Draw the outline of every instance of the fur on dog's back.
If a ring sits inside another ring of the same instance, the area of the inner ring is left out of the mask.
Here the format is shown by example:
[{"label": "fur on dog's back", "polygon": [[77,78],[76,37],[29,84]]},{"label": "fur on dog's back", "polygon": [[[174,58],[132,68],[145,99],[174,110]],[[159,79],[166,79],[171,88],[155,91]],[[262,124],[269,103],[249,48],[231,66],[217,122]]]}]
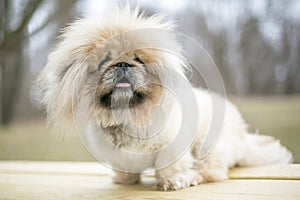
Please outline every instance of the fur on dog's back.
[{"label": "fur on dog's back", "polygon": [[[200,128],[199,132],[204,132],[207,134],[213,115],[217,115],[221,113],[213,113],[212,104],[213,99],[225,104],[225,114],[223,123],[220,133],[215,139],[215,141],[209,147],[212,153],[220,151],[224,156],[226,155],[231,158],[222,158],[222,160],[227,160],[227,167],[232,167],[236,165],[243,166],[263,165],[280,163],[281,164],[294,162],[291,152],[281,144],[279,140],[271,136],[262,135],[258,133],[252,133],[248,131],[248,125],[244,122],[243,118],[237,108],[232,103],[216,94],[200,89],[194,89],[198,102],[198,109],[200,114],[199,119]],[[206,137],[201,137],[202,140]],[[203,151],[207,151],[205,148]]]}]

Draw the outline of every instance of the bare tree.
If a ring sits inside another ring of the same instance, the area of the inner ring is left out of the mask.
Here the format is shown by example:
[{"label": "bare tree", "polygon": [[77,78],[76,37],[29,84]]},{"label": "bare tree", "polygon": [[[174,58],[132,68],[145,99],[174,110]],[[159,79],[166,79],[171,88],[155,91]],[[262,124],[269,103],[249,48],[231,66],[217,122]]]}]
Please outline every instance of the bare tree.
[{"label": "bare tree", "polygon": [[[55,1],[37,0],[21,1],[22,5],[17,6],[15,1],[8,0],[0,1],[0,23],[1,27],[0,34],[0,89],[0,124],[7,124],[12,121],[15,106],[19,91],[22,85],[22,81],[23,75],[28,68],[29,64],[29,60],[26,56],[24,49],[28,47],[27,42],[29,37],[37,33],[47,26],[49,23],[56,22],[62,19],[65,19],[71,9],[72,11],[77,0]],[[30,33],[28,33],[28,26],[37,11],[45,4],[52,4],[55,9],[50,13],[48,15],[47,19],[38,27]]]},{"label": "bare tree", "polygon": [[[194,4],[184,14],[188,16],[183,19],[185,27],[187,33],[193,33],[193,37],[197,40],[201,42],[213,58],[221,73],[226,87],[226,91],[230,93],[257,94],[269,94],[280,93],[287,94],[299,92],[300,88],[300,70],[299,63],[300,41],[299,32],[300,22],[298,17],[291,15],[290,11],[297,2],[292,0],[287,2],[267,0],[264,6],[260,7],[261,11],[259,12],[252,8],[253,1],[233,1],[240,12],[238,16],[225,22],[221,20],[222,15],[217,12],[227,8],[227,4],[221,1],[199,2],[191,0]],[[201,8],[204,4],[209,7],[219,7],[220,10],[215,9],[210,12],[201,12]],[[206,65],[199,58],[197,65]],[[191,50],[191,53],[197,56],[197,49]],[[211,24],[218,28],[210,29]]]}]

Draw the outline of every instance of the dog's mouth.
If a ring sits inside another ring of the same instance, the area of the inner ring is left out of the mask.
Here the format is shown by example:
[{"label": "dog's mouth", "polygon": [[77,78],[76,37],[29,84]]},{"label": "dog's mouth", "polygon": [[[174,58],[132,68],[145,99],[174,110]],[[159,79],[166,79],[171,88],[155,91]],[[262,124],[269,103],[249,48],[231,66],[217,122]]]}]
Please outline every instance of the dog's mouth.
[{"label": "dog's mouth", "polygon": [[103,95],[98,99],[100,106],[111,109],[116,109],[123,108],[121,109],[127,108],[131,108],[141,104],[146,100],[146,96],[147,96],[145,93],[138,90],[135,90],[132,84],[129,79],[124,76],[120,79],[119,79],[111,91]]},{"label": "dog's mouth", "polygon": [[115,88],[131,88],[132,85],[131,84],[128,79],[124,76],[116,83]]}]

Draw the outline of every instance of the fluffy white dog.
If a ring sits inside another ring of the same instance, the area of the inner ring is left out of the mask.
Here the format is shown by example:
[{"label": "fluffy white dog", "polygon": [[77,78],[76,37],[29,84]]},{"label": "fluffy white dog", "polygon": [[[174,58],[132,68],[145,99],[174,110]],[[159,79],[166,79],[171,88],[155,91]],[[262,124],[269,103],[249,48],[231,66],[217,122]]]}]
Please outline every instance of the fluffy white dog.
[{"label": "fluffy white dog", "polygon": [[[188,83],[185,73],[189,66],[177,36],[173,31],[174,23],[165,20],[159,15],[148,17],[140,13],[139,9],[132,9],[127,7],[116,9],[107,16],[100,19],[96,18],[88,18],[80,19],[69,25],[62,34],[56,48],[50,55],[46,66],[37,80],[37,90],[46,109],[50,123],[55,127],[66,124],[65,119],[74,122],[78,130],[83,137],[88,148],[95,153],[97,158],[112,166],[116,174],[113,180],[117,183],[132,184],[140,182],[140,173],[149,168],[155,169],[158,190],[176,190],[206,182],[223,180],[227,178],[228,169],[234,166],[259,165],[275,163],[288,163],[292,161],[292,154],[276,140],[272,137],[249,133],[246,125],[236,107],[223,98],[201,89],[193,88]],[[213,117],[219,116],[218,121]]]}]

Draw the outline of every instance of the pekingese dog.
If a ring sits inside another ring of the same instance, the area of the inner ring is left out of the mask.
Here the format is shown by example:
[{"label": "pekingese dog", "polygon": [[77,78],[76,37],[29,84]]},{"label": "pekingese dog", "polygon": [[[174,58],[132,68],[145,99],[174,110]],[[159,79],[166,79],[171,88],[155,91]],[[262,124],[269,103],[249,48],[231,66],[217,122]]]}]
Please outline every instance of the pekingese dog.
[{"label": "pekingese dog", "polygon": [[[41,73],[36,84],[41,103],[46,109],[50,124],[56,128],[71,123],[76,127],[84,143],[96,158],[111,166],[115,170],[114,183],[133,184],[140,182],[140,174],[147,169],[154,169],[157,182],[157,188],[161,190],[176,190],[206,182],[223,180],[227,178],[228,169],[234,166],[260,165],[274,163],[288,163],[292,161],[292,154],[276,140],[272,137],[249,133],[246,125],[236,107],[222,97],[200,88],[193,88],[189,83],[185,73],[190,67],[174,29],[174,23],[164,20],[163,16],[157,15],[147,17],[136,8],[125,7],[116,9],[107,16],[100,19],[96,18],[84,18],[76,21],[65,28],[54,51],[49,55],[47,64]],[[222,116],[220,120],[213,124],[215,116]]]}]

